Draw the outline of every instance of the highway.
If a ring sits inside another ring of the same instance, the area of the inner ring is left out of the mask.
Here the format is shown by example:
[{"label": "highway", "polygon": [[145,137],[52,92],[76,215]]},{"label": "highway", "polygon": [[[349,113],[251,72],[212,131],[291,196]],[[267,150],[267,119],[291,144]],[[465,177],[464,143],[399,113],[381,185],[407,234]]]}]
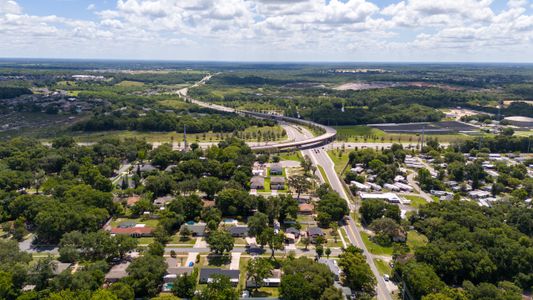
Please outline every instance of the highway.
[{"label": "highway", "polygon": [[[203,107],[225,112],[234,113],[265,119],[272,119],[283,122],[321,128],[324,132],[324,133],[317,137],[307,136],[303,139],[278,143],[273,143],[269,145],[259,145],[251,146],[252,150],[259,151],[277,151],[295,148],[323,145],[334,141],[337,133],[336,130],[331,127],[319,124],[309,121],[273,114],[269,114],[257,112],[238,110],[220,105],[205,102],[194,99],[188,96],[188,88],[183,88],[176,92],[178,95],[187,101]],[[195,87],[204,84],[213,76],[209,75],[191,87]]]}]

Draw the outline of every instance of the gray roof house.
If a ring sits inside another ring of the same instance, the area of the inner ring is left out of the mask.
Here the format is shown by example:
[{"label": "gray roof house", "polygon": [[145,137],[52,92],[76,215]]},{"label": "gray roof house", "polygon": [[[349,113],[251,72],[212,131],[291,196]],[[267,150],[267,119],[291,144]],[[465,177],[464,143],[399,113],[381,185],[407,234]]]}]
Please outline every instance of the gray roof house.
[{"label": "gray roof house", "polygon": [[248,226],[233,226],[228,228],[228,232],[234,237],[247,237],[248,235]]},{"label": "gray roof house", "polygon": [[338,281],[340,279],[341,271],[335,260],[331,259],[325,259],[321,258],[320,260],[319,258],[319,263],[325,264],[330,270],[334,275],[335,279],[335,281]]},{"label": "gray roof house", "polygon": [[285,189],[285,178],[283,177],[279,177],[271,177],[271,179],[270,186],[272,190],[281,190]]},{"label": "gray roof house", "polygon": [[184,227],[188,228],[191,232],[192,236],[204,236],[206,227],[206,224],[204,223],[196,223],[192,224],[184,223],[180,229]]},{"label": "gray roof house", "polygon": [[308,232],[308,237],[313,240],[320,236],[324,236],[324,233],[320,228],[316,227],[312,227],[308,229],[307,234]]},{"label": "gray roof house", "polygon": [[263,177],[258,176],[254,176],[253,178],[252,176],[250,183],[251,183],[250,186],[251,189],[261,190],[265,188],[264,186],[265,180]]},{"label": "gray roof house", "polygon": [[127,276],[128,274],[126,270],[130,263],[131,262],[127,261],[113,266],[105,276],[105,282],[109,283],[113,283]]},{"label": "gray roof house", "polygon": [[285,233],[289,233],[294,235],[297,239],[300,235],[300,230],[297,229],[293,227],[292,227],[285,229]]},{"label": "gray roof house", "polygon": [[272,163],[270,167],[270,175],[281,175],[283,173],[283,169],[281,164],[279,163]]},{"label": "gray roof house", "polygon": [[150,164],[144,164],[143,166],[139,165],[137,166],[138,170],[142,173],[146,173],[151,172],[157,170],[157,168]]},{"label": "gray roof house", "polygon": [[202,285],[203,284],[211,282],[214,275],[221,275],[229,277],[232,284],[235,286],[239,283],[240,271],[238,270],[228,270],[217,268],[201,268],[200,271],[199,277],[199,281]]}]

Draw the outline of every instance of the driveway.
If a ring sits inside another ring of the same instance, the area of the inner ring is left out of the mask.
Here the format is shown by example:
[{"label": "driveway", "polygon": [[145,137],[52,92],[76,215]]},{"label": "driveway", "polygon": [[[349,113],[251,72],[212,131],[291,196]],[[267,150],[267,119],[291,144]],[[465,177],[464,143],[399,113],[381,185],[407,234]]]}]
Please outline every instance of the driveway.
[{"label": "driveway", "polygon": [[240,261],[241,253],[239,252],[232,252],[231,255],[231,262],[229,268],[231,270],[239,270]]}]

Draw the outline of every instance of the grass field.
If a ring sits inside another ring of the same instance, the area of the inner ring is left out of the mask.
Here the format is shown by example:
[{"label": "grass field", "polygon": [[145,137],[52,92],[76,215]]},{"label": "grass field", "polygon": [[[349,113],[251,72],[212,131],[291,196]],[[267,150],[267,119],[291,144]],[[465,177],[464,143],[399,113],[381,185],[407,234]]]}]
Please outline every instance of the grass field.
[{"label": "grass field", "polygon": [[143,82],[133,81],[124,80],[119,83],[115,84],[115,86],[126,87],[135,87],[144,86],[144,84]]},{"label": "grass field", "polygon": [[427,204],[427,201],[423,198],[419,196],[409,195],[403,195],[401,196],[411,201],[411,204],[409,204],[413,207],[418,208],[422,206]]},{"label": "grass field", "polygon": [[[335,166],[335,170],[337,174],[340,174],[344,168],[348,163],[349,159],[349,151],[343,151],[345,152],[334,150],[327,152],[329,156],[332,160]],[[343,154],[339,157],[339,152]]]},{"label": "grass field", "polygon": [[391,275],[392,271],[392,269],[387,262],[386,262],[381,259],[378,258],[373,260],[380,274],[385,275],[383,274]]},{"label": "grass field", "polygon": [[361,235],[364,243],[368,250],[369,251],[373,254],[378,255],[392,255],[393,251],[393,247],[384,247],[377,244],[371,241],[370,238],[366,232],[361,232]]},{"label": "grass field", "polygon": [[428,243],[428,239],[425,235],[421,234],[414,230],[411,230],[407,232],[407,243],[412,253],[417,248],[425,245]]},{"label": "grass field", "polygon": [[[420,136],[414,133],[411,134],[407,133],[403,134],[391,133],[387,133],[381,130],[362,125],[354,125],[352,126],[340,126],[334,127],[337,131],[338,135],[337,139],[340,141],[353,142],[367,142],[384,143],[399,142],[416,144]],[[435,138],[442,143],[451,143],[473,138],[467,135],[457,133],[459,134],[450,134],[426,135],[426,138]]]},{"label": "grass field", "polygon": [[300,161],[302,157],[301,156],[300,152],[290,152],[286,153],[281,153],[279,154],[280,160],[287,160],[296,161]]},{"label": "grass field", "polygon": [[[179,132],[150,132],[128,131],[109,131],[105,132],[83,133],[75,132],[71,134],[77,142],[96,142],[105,138],[116,138],[120,139],[133,138],[144,139],[148,142],[170,143],[171,141],[176,142],[183,142],[183,133]],[[223,140],[232,135],[229,133],[219,133],[207,132],[209,133],[187,134],[187,139],[189,143],[198,142],[218,142]],[[261,131],[261,132],[268,131],[280,132],[283,130],[280,126],[266,127],[257,127],[253,126],[244,130],[244,133],[249,133]],[[277,141],[282,141],[287,139],[286,134]],[[245,141],[257,141],[257,138],[249,138]]]},{"label": "grass field", "polygon": [[323,178],[328,185],[330,184],[329,180],[323,167],[319,165],[317,165],[318,169],[320,172]]}]

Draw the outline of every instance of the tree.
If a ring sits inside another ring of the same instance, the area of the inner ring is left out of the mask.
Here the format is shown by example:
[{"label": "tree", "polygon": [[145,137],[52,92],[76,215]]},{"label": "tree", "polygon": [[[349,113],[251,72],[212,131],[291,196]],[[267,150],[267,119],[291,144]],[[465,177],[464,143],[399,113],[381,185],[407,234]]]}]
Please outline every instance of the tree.
[{"label": "tree", "polygon": [[237,300],[239,297],[236,290],[233,287],[230,281],[229,277],[222,275],[214,275],[211,282],[207,283],[207,287],[196,297],[200,300]]},{"label": "tree", "polygon": [[333,286],[334,278],[327,265],[320,264],[306,257],[301,257],[299,258],[286,261],[283,266],[284,275],[281,280],[280,293],[281,298],[285,300],[316,299],[320,299],[321,296],[327,288]]},{"label": "tree", "polygon": [[263,231],[259,237],[257,238],[260,245],[268,245],[271,251],[271,258],[275,258],[275,250],[280,250],[284,249],[284,236],[282,232],[280,232],[277,234],[275,233],[273,228],[269,227],[264,230]]},{"label": "tree", "polygon": [[99,289],[93,293],[91,297],[91,300],[119,300],[119,299],[115,294],[108,290],[100,289]]},{"label": "tree", "polygon": [[343,283],[354,291],[362,292],[370,295],[374,295],[374,288],[376,284],[376,279],[366,261],[366,259],[362,253],[356,247],[349,247],[340,255],[339,266],[343,272],[343,278],[342,276]]},{"label": "tree", "polygon": [[319,200],[317,209],[318,213],[318,217],[320,221],[321,226],[326,227],[333,222],[339,222],[343,220],[345,216],[349,214],[349,209],[347,204],[345,200],[340,197],[337,193],[331,192],[322,196],[320,202]]},{"label": "tree", "polygon": [[332,252],[330,248],[328,246],[325,250],[325,254],[328,259],[329,259],[329,255],[330,256]]},{"label": "tree", "polygon": [[289,178],[288,185],[296,191],[297,195],[297,199],[299,200],[301,194],[307,192],[311,187],[311,182],[307,180],[308,179],[304,176],[300,175],[295,175],[297,176],[292,176]]},{"label": "tree", "polygon": [[173,294],[181,298],[193,298],[194,295],[196,290],[196,272],[194,272],[194,273],[190,275],[186,273],[181,276],[177,277],[174,281],[174,286],[173,284],[172,290]]},{"label": "tree", "polygon": [[128,252],[133,250],[137,247],[138,243],[138,240],[129,236],[125,235],[115,235],[113,239],[116,246],[116,249],[118,253],[119,259],[123,259]]},{"label": "tree", "polygon": [[152,297],[158,294],[167,268],[167,265],[162,257],[146,254],[134,260],[127,268],[128,276],[125,278],[125,282],[133,288],[136,297]]},{"label": "tree", "polygon": [[308,250],[308,247],[311,242],[311,240],[307,237],[305,237],[301,239],[302,245],[303,243],[306,251]]},{"label": "tree", "polygon": [[400,214],[400,210],[398,206],[393,204],[390,204],[382,200],[376,199],[371,199],[363,201],[359,210],[364,224],[370,224],[376,219],[382,218],[384,216],[392,219],[398,222],[401,220]]},{"label": "tree", "polygon": [[212,200],[216,193],[217,193],[222,190],[223,186],[223,182],[217,178],[215,177],[202,177],[199,181],[198,186],[199,190],[205,193],[207,198]]},{"label": "tree", "polygon": [[263,231],[268,227],[268,216],[263,213],[260,212],[256,212],[255,214],[248,219],[248,225],[249,235],[252,236],[260,236]]},{"label": "tree", "polygon": [[302,159],[300,160],[300,164],[301,166],[304,170],[305,174],[308,174],[310,170],[313,165],[313,164],[309,156],[307,155]]},{"label": "tree", "polygon": [[15,299],[16,297],[16,292],[15,288],[13,284],[12,276],[10,273],[6,272],[0,272],[0,299]]},{"label": "tree", "polygon": [[234,246],[234,239],[228,231],[222,230],[218,230],[209,234],[207,238],[207,242],[210,248],[213,253],[221,255],[232,250]]},{"label": "tree", "polygon": [[109,287],[109,290],[113,293],[121,300],[133,300],[135,296],[133,288],[127,284],[122,282],[116,282]]},{"label": "tree", "polygon": [[249,260],[247,266],[247,280],[251,279],[254,283],[254,287],[256,291],[264,285],[264,279],[268,278],[271,274],[273,267],[271,263],[268,259],[262,258],[254,258]]},{"label": "tree", "polygon": [[320,300],[344,300],[345,298],[341,290],[337,288],[332,286],[325,289],[320,298]]},{"label": "tree", "polygon": [[323,245],[320,244],[315,247],[316,254],[319,260],[323,255],[324,253],[324,249]]},{"label": "tree", "polygon": [[446,286],[431,267],[426,264],[413,261],[410,261],[403,265],[398,265],[395,270],[402,279],[409,292],[415,299],[419,299],[426,295],[434,293],[442,292]]}]

